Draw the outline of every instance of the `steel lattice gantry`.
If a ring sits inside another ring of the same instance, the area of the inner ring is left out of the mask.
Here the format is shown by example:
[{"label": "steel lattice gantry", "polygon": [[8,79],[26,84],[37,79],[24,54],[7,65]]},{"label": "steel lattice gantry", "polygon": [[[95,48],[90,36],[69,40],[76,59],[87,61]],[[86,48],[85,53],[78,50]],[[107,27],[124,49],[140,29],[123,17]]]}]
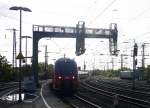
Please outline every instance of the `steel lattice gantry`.
[{"label": "steel lattice gantry", "polygon": [[[109,29],[95,28],[85,28],[85,24],[83,21],[84,26],[81,27],[82,29],[79,28],[79,22],[76,27],[57,26],[41,25],[33,25],[33,48],[32,65],[32,73],[34,77],[34,80],[37,86],[38,82],[38,41],[42,38],[46,37],[55,38],[76,38],[76,45],[79,38],[77,41],[77,37],[83,36],[85,38],[104,38],[109,39],[109,45],[110,53],[113,55],[117,55],[117,36],[118,38],[117,24],[111,23],[109,27]],[[81,34],[80,31],[83,31]],[[75,54],[80,55],[82,54],[77,54],[77,53]]]}]

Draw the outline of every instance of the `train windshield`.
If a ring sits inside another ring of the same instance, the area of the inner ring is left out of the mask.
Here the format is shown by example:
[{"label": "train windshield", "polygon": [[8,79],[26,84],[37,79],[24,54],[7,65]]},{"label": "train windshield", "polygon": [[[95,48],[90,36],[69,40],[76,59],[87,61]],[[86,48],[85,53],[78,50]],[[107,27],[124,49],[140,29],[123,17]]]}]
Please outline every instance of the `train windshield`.
[{"label": "train windshield", "polygon": [[60,73],[62,75],[68,75],[76,73],[77,75],[76,71],[77,73],[77,66],[75,62],[69,61],[64,61],[57,63],[55,66],[55,71]]}]

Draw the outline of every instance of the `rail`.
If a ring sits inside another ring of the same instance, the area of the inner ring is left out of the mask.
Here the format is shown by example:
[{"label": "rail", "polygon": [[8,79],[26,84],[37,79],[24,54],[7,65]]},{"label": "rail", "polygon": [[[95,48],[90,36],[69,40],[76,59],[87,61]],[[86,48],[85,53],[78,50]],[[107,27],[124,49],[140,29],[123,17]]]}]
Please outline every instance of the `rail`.
[{"label": "rail", "polygon": [[143,100],[130,97],[123,95],[118,94],[111,92],[100,89],[92,86],[86,83],[82,83],[84,88],[85,86],[91,88],[92,92],[94,90],[101,92],[101,95],[103,92],[103,95],[114,96],[118,95],[116,96],[118,96],[118,101],[121,101],[132,105],[144,108],[149,108],[150,106],[150,102],[149,101],[145,101]]}]

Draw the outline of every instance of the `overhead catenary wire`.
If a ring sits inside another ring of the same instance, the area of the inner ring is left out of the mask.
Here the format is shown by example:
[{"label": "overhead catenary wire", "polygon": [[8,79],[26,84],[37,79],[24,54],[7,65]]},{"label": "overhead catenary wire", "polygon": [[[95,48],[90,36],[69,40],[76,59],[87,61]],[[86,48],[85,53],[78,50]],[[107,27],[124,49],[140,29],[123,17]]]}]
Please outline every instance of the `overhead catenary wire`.
[{"label": "overhead catenary wire", "polygon": [[57,42],[52,39],[50,39],[52,43],[53,42],[56,46],[57,48],[58,46],[59,53],[61,51],[61,47]]},{"label": "overhead catenary wire", "polygon": [[90,25],[98,18],[110,7],[118,0],[114,0],[108,4],[96,17],[92,20],[90,22],[88,25]]},{"label": "overhead catenary wire", "polygon": [[[146,13],[150,11],[150,8],[149,7],[143,10],[134,17],[128,20],[128,23],[130,23],[134,21],[135,21],[140,18]],[[146,32],[145,32],[141,34],[136,36],[136,38],[140,38],[138,37],[143,38],[143,36],[145,36],[149,34],[150,32],[148,31]],[[144,16],[144,18],[145,18],[145,17]],[[145,21],[145,20],[144,19],[144,21]],[[143,22],[143,21],[142,20],[142,22]],[[141,26],[140,25],[140,27],[141,27]]]},{"label": "overhead catenary wire", "polygon": [[139,18],[144,14],[149,11],[150,11],[150,8],[147,8],[145,9],[137,15],[131,19],[130,18],[129,22],[134,21]]}]

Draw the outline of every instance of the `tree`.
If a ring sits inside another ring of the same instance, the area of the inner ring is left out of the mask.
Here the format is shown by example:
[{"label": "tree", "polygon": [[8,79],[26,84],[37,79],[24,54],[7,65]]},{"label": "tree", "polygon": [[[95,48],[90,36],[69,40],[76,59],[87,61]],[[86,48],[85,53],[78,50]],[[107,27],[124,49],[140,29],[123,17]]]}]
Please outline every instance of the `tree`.
[{"label": "tree", "polygon": [[48,73],[49,77],[47,78],[52,78],[53,66],[53,64],[49,64],[48,67]]},{"label": "tree", "polygon": [[13,79],[13,74],[12,76],[13,72],[12,74],[12,69],[10,64],[7,63],[9,63],[6,58],[5,56],[0,55],[0,81],[8,81],[12,79]]},{"label": "tree", "polygon": [[[52,77],[53,65],[51,64],[48,65],[48,71],[47,69],[48,73],[45,72],[45,64],[46,63],[42,62],[38,64],[39,76],[40,79],[51,78]],[[46,78],[45,76],[46,74]]]},{"label": "tree", "polygon": [[122,69],[112,70],[107,70],[103,72],[103,75],[107,77],[119,77],[120,73],[120,71],[131,70],[129,68],[123,67]]}]

